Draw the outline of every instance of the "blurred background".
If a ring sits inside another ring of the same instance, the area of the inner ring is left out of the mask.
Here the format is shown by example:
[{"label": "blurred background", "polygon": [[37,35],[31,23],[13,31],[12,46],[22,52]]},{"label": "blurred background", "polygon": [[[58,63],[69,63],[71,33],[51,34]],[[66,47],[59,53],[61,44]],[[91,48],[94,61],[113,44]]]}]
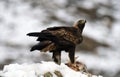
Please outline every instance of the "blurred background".
[{"label": "blurred background", "polygon": [[[85,28],[83,33],[84,39],[83,43],[76,48],[76,56],[78,56],[77,60],[84,63],[92,74],[100,74],[104,76],[105,77],[120,77],[120,24],[120,4],[119,0],[51,0],[0,0],[0,69],[2,70],[4,65],[12,63],[38,63],[43,60],[47,61],[51,61],[51,53],[41,53],[38,51],[31,52],[29,51],[31,46],[37,43],[35,38],[26,36],[27,33],[32,32],[37,32],[47,28],[47,27],[60,26],[72,26],[74,22],[78,20],[79,19],[86,19],[87,21]],[[62,62],[70,61],[69,60],[67,53],[63,52],[62,53]]]}]

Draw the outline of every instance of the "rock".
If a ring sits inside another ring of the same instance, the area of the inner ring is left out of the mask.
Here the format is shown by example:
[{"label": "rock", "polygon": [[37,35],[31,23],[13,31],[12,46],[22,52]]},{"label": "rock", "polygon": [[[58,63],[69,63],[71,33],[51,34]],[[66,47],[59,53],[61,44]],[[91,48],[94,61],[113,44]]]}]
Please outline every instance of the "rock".
[{"label": "rock", "polygon": [[79,50],[83,50],[91,52],[96,53],[96,48],[101,46],[102,47],[110,47],[108,44],[99,42],[87,36],[83,36],[83,40],[84,39],[82,43],[81,44],[77,46],[76,50],[79,51]]},{"label": "rock", "polygon": [[63,77],[63,76],[60,71],[56,71],[54,72],[57,77]]},{"label": "rock", "polygon": [[49,72],[48,72],[44,74],[44,77],[53,77],[53,75]]}]

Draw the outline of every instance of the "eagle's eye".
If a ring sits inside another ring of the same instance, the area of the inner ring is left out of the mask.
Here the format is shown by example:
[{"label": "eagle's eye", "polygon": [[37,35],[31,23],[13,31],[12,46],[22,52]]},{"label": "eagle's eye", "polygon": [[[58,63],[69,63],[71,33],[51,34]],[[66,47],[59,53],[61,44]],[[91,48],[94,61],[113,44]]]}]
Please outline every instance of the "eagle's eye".
[{"label": "eagle's eye", "polygon": [[86,20],[79,20],[78,23],[81,24],[85,24],[86,22]]}]

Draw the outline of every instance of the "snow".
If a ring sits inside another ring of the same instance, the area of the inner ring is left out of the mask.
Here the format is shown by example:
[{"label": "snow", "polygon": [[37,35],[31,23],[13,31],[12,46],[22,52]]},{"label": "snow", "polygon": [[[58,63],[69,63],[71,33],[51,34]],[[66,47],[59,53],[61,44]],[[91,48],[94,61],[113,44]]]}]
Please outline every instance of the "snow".
[{"label": "snow", "polygon": [[[45,15],[45,14],[42,10],[40,11],[38,10],[37,12],[36,9],[32,12],[29,12],[32,10],[28,4],[20,4],[19,2],[11,3],[7,9],[5,9],[6,7],[5,8],[4,3],[0,2],[0,7],[1,5],[0,10],[1,8],[0,12],[0,16],[2,17],[0,17],[3,22],[2,22],[0,27],[0,31],[4,30],[4,31],[0,37],[3,37],[1,38],[0,39],[3,41],[9,40],[7,41],[10,42],[15,43],[13,42],[20,44],[26,44],[25,42],[21,42],[21,41],[25,41],[30,40],[25,38],[24,38],[28,32],[34,31],[39,27],[36,25],[40,24],[40,21],[42,24],[42,20],[40,20],[35,16],[32,15],[38,13],[43,15],[44,17]],[[12,36],[7,36],[10,35]],[[27,22],[29,23],[26,23]],[[43,28],[44,30],[44,27]],[[42,28],[41,29],[42,31]],[[39,30],[40,32],[40,29]]]},{"label": "snow", "polygon": [[[81,63],[85,63],[88,68],[91,69],[100,70],[107,71],[109,73],[115,74],[117,70],[118,72],[120,68],[119,65],[120,67],[119,59],[120,57],[117,50],[117,52],[112,52],[110,49],[109,51],[100,49],[99,54],[99,55],[94,56],[96,55],[82,54],[78,53],[76,56],[78,56],[78,59],[76,60],[83,62]],[[86,56],[86,58],[83,57]],[[109,68],[110,71],[108,71]],[[93,66],[95,67],[90,67]],[[96,67],[98,68],[93,68]],[[112,56],[114,57],[111,57]]]},{"label": "snow", "polygon": [[[48,72],[52,73],[53,75],[54,73],[54,71],[60,71],[63,76],[64,77],[75,77],[73,76],[78,77],[90,77],[86,74],[81,72],[77,72],[71,69],[64,64],[63,63],[60,65],[58,65],[53,62],[40,62],[42,63],[37,63],[29,64],[25,63],[23,64],[19,64],[15,63],[17,64],[12,64],[4,66],[4,68],[1,72],[0,70],[0,76],[5,77],[43,77],[44,74]],[[92,75],[92,77],[101,77],[103,76],[98,76]],[[56,77],[54,74],[53,77]]]}]

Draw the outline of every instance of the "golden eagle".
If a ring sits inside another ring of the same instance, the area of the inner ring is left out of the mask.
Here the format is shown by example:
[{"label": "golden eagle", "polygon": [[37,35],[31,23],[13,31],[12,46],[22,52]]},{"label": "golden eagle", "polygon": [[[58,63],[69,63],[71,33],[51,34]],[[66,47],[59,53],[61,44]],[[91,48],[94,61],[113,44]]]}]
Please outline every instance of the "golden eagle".
[{"label": "golden eagle", "polygon": [[71,62],[72,63],[76,62],[73,60],[75,60],[74,55],[75,57],[75,49],[76,45],[80,44],[82,41],[83,40],[82,33],[84,26],[85,26],[86,20],[79,20],[71,27],[67,27],[63,26],[59,27],[52,27],[45,29],[47,30],[43,30],[40,32],[36,32],[28,33],[27,35],[29,36],[38,37],[37,41],[39,41],[39,43],[33,46],[30,51],[39,50],[44,52],[49,51],[53,53],[53,56],[52,57],[57,64],[60,64],[61,62],[61,51],[63,50],[69,53],[69,57]]}]

